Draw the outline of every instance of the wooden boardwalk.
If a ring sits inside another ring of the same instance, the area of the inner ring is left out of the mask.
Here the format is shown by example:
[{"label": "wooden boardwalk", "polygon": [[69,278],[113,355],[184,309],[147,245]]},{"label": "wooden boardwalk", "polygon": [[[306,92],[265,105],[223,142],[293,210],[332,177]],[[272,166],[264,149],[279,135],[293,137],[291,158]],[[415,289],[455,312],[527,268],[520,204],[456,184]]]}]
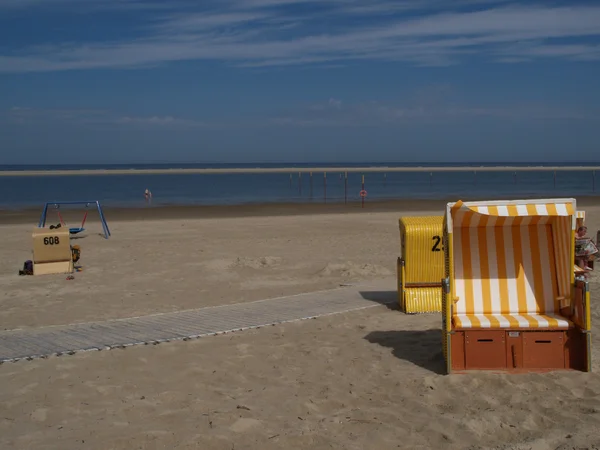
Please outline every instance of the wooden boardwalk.
[{"label": "wooden boardwalk", "polygon": [[85,351],[119,348],[135,345],[154,344],[176,340],[184,340],[306,319],[372,307],[384,303],[394,302],[394,293],[388,288],[394,284],[387,282],[388,289],[382,288],[382,283],[344,287],[332,290],[223,306],[205,308],[107,321],[4,331],[0,333],[0,362],[12,362],[24,359],[28,360]]}]

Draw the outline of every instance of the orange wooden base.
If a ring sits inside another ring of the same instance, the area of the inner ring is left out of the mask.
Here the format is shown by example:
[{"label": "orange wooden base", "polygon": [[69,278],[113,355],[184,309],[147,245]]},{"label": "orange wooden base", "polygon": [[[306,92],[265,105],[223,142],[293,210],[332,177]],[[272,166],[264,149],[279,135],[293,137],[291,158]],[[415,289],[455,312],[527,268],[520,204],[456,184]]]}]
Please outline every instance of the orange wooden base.
[{"label": "orange wooden base", "polygon": [[554,370],[576,370],[585,371],[587,366],[587,342],[586,335],[577,329],[565,330],[538,330],[484,329],[470,329],[466,330],[455,330],[451,336],[451,366],[453,371],[484,370],[518,372],[540,372]]}]

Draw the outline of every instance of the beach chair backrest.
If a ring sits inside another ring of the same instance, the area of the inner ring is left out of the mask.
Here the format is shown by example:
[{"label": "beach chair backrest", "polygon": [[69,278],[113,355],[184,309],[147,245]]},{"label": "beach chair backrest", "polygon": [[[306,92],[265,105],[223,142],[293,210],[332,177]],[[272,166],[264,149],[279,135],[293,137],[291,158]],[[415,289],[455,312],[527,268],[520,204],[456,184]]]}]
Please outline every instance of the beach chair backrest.
[{"label": "beach chair backrest", "polygon": [[401,257],[405,262],[405,282],[409,284],[434,284],[441,285],[444,271],[443,232],[443,216],[407,216],[399,218],[399,223],[401,247]]},{"label": "beach chair backrest", "polygon": [[531,314],[550,313],[560,310],[559,297],[569,298],[571,294],[572,276],[572,251],[575,203],[574,199],[553,200],[455,203],[449,204],[446,215],[448,238],[452,240],[453,260],[450,275],[453,279],[451,296],[454,304],[453,314]]}]

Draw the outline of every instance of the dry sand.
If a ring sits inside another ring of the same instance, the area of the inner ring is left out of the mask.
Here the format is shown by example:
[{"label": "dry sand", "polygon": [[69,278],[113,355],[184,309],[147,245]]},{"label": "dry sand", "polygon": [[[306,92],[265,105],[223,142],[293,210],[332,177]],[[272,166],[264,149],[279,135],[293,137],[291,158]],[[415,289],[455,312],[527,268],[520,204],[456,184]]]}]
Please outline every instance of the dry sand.
[{"label": "dry sand", "polygon": [[341,214],[270,217],[217,218],[198,220],[174,219],[108,222],[113,236],[106,241],[99,233],[102,227],[96,222],[89,223],[84,238],[72,240],[81,246],[83,272],[74,274],[75,280],[67,281],[65,276],[19,277],[17,273],[25,260],[31,258],[31,226],[14,224],[2,226],[5,245],[0,263],[0,282],[4,288],[0,296],[0,323],[2,328],[30,327],[117,318],[242,302],[336,287],[344,282],[394,276],[399,237],[397,213]]},{"label": "dry sand", "polygon": [[274,173],[295,173],[299,172],[306,173],[340,173],[348,172],[361,173],[384,172],[469,172],[474,170],[482,172],[539,171],[587,171],[600,170],[600,166],[587,165],[585,166],[461,166],[450,167],[446,166],[428,167],[392,167],[385,166],[351,167],[288,167],[266,168],[257,167],[237,168],[179,168],[157,169],[91,169],[25,170],[0,170],[0,176],[61,176],[70,175],[74,176],[129,175],[154,174],[225,174]]},{"label": "dry sand", "polygon": [[[0,368],[0,449],[257,449],[328,448],[343,449],[434,448],[571,449],[600,448],[600,353],[596,350],[600,312],[595,303],[600,288],[597,275],[592,278],[594,339],[593,372],[516,375],[479,374],[442,376],[440,315],[408,316],[384,306],[312,320],[190,341],[3,364]],[[171,218],[109,222],[114,237],[106,241],[98,235],[99,223],[90,222],[88,235],[76,241],[81,246],[84,271],[68,282],[64,276],[20,277],[15,273],[30,255],[31,223],[1,225],[4,242],[0,264],[0,326],[6,329],[97,320],[239,302],[334,287],[345,282],[386,278],[393,298],[395,260],[398,248],[398,212],[358,212],[351,214],[318,214],[297,216],[189,219]],[[600,228],[600,207],[587,205],[589,232]]]}]

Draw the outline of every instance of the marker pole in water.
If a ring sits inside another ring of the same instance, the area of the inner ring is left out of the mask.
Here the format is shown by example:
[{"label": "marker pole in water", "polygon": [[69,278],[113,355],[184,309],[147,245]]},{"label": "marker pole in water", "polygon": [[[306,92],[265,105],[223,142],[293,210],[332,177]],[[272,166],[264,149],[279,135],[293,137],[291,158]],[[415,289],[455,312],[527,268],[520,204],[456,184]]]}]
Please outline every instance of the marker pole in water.
[{"label": "marker pole in water", "polygon": [[[364,192],[365,190],[365,177],[366,176],[362,175],[362,191],[360,192]],[[361,195],[361,207],[364,208],[364,204],[365,196],[363,195]]]},{"label": "marker pole in water", "polygon": [[301,197],[302,193],[302,189],[301,176],[302,175],[300,171],[298,174],[298,184],[299,194]]},{"label": "marker pole in water", "polygon": [[429,182],[430,188],[432,185],[432,172],[430,172]]},{"label": "marker pole in water", "polygon": [[592,173],[592,191],[595,192],[595,169]]},{"label": "marker pole in water", "polygon": [[293,176],[290,172],[290,178],[289,182],[290,186],[290,191],[292,188]]},{"label": "marker pole in water", "polygon": [[326,172],[324,172],[324,200],[325,204],[327,200],[327,183]]},{"label": "marker pole in water", "polygon": [[388,174],[384,173],[384,187],[387,187],[387,175]]},{"label": "marker pole in water", "polygon": [[478,172],[474,171],[474,183],[476,186],[477,182],[477,173]]},{"label": "marker pole in water", "polygon": [[311,170],[309,177],[310,179],[310,199],[314,198],[313,197],[313,175]]},{"label": "marker pole in water", "polygon": [[344,177],[344,192],[345,204],[347,204],[347,188],[348,174],[349,173],[345,172]]},{"label": "marker pole in water", "polygon": [[556,171],[554,171],[553,174],[553,178],[554,188],[556,188]]},{"label": "marker pole in water", "polygon": [[514,184],[518,183],[517,182],[517,173],[515,170],[513,177]]}]

